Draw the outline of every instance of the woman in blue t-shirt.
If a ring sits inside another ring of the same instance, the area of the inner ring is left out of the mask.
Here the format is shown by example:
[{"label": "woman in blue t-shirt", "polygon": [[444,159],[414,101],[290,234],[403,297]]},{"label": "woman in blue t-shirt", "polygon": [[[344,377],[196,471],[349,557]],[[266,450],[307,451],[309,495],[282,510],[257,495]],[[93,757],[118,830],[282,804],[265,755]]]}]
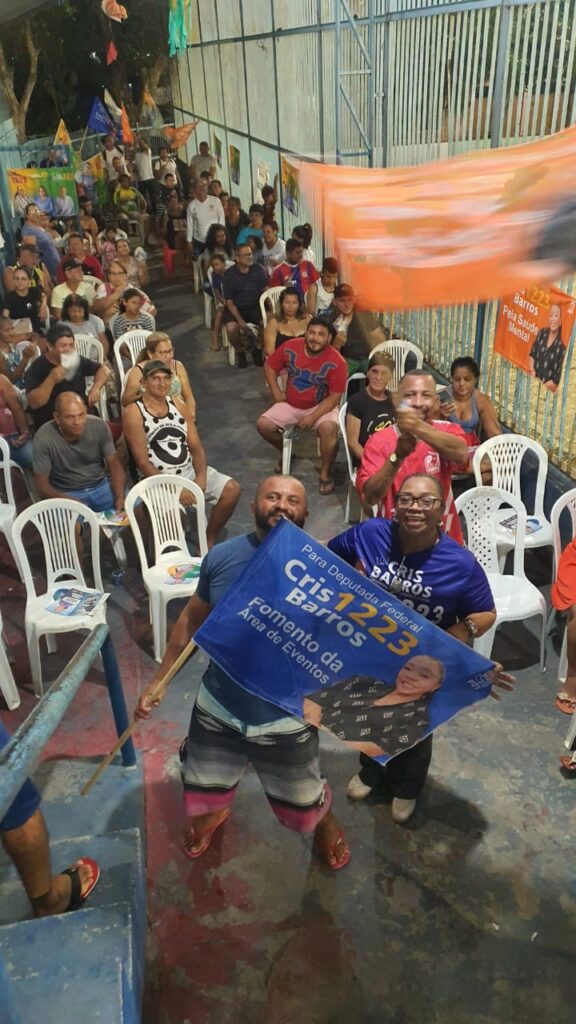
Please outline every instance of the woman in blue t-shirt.
[{"label": "woman in blue t-shirt", "polygon": [[[444,497],[438,478],[423,474],[409,476],[404,481],[396,497],[395,520],[376,518],[359,524],[329,542],[330,549],[408,606],[464,643],[484,633],[495,623],[494,600],[484,571],[472,553],[443,533],[440,528],[444,509]],[[415,808],[417,797],[426,780],[432,753],[432,734],[398,755],[383,766],[364,754],[360,754],[361,770],[348,784],[347,793],[352,799],[365,799],[373,789],[385,788],[393,794],[392,815],[395,821],[402,823],[408,820]]]}]

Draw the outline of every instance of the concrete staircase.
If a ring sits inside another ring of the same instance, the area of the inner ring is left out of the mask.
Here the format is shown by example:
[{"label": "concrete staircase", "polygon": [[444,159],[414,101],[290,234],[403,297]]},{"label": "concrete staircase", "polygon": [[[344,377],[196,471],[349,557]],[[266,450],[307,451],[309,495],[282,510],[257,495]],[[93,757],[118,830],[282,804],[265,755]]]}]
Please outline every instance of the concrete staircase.
[{"label": "concrete staircase", "polygon": [[[85,905],[76,912],[36,920],[30,917],[30,910],[17,873],[5,856],[0,861],[0,964],[4,967],[0,975],[1,1024],[36,1024],[40,1020],[66,1024],[140,1024],[146,927],[146,894],[142,831],[142,797],[140,765],[132,770],[113,765],[84,801],[76,794],[95,766],[86,762],[43,762],[34,778],[43,792],[42,809],[48,824],[53,870],[58,871],[85,855],[97,860],[101,870],[100,882]],[[10,998],[4,997],[7,982]]]}]

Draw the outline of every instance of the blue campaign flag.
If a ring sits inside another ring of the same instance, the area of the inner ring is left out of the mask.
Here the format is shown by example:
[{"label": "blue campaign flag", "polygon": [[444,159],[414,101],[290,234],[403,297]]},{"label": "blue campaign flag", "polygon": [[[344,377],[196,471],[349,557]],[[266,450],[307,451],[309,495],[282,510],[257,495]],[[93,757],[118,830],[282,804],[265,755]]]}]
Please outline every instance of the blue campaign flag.
[{"label": "blue campaign flag", "polygon": [[287,520],[278,524],[256,551],[249,564],[195,635],[198,644],[240,687],[328,731],[347,744],[383,762],[416,743],[463,709],[487,697],[491,688],[487,674],[494,664],[449,635],[354,569]]},{"label": "blue campaign flag", "polygon": [[110,132],[115,126],[113,121],[108,111],[99,97],[95,96],[87,123],[87,127],[92,130],[99,133],[106,134]]}]

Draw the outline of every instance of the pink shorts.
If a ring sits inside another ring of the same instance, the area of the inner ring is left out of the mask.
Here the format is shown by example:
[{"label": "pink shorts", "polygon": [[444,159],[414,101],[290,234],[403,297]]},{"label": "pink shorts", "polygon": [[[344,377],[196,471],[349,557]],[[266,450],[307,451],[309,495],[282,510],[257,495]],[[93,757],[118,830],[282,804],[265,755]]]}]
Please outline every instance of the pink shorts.
[{"label": "pink shorts", "polygon": [[[307,409],[298,409],[293,407],[286,402],[279,402],[270,407],[263,415],[272,422],[280,429],[284,429],[290,426],[298,426],[300,420],[310,413],[312,413],[318,406]],[[319,417],[314,426],[315,431],[322,423],[334,423],[337,427],[338,423],[338,411],[335,409]]]}]

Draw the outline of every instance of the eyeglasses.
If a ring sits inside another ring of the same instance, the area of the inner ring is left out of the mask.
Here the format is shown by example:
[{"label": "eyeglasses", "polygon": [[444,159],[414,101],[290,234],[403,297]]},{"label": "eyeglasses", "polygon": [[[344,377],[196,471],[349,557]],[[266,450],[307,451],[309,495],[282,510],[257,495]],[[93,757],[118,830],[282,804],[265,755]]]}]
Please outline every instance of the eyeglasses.
[{"label": "eyeglasses", "polygon": [[407,509],[415,505],[421,510],[428,511],[432,510],[436,504],[443,504],[440,498],[429,495],[414,496],[409,494],[399,494],[395,500],[397,508]]}]

